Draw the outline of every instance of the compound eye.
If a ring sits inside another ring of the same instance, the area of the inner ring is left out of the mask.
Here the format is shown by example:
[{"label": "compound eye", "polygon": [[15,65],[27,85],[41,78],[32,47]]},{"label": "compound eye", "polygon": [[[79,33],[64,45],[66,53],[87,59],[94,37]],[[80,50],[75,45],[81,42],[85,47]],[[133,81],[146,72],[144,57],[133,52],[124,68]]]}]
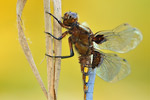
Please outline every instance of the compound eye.
[{"label": "compound eye", "polygon": [[69,15],[70,14],[66,13],[65,12],[64,17],[68,17]]},{"label": "compound eye", "polygon": [[68,19],[71,19],[72,17],[73,16],[68,16]]},{"label": "compound eye", "polygon": [[68,12],[67,12],[63,15],[68,16]]}]

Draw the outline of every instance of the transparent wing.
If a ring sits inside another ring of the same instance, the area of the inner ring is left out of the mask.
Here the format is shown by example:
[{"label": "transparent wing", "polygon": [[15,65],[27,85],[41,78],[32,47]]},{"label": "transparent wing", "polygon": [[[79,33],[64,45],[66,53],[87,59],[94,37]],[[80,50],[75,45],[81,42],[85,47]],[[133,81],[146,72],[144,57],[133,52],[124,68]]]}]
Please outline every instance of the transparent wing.
[{"label": "transparent wing", "polygon": [[138,29],[134,28],[128,24],[123,24],[114,29],[110,31],[102,31],[95,34],[95,38],[98,35],[104,35],[102,36],[106,39],[105,40],[102,44],[97,45],[99,44],[94,43],[95,47],[95,48],[104,49],[111,50],[116,52],[123,53],[127,52],[133,49],[139,44],[143,37],[141,33]]},{"label": "transparent wing", "polygon": [[126,77],[130,72],[130,66],[126,60],[117,56],[116,54],[110,53],[104,53],[100,52],[101,54],[102,59],[103,57],[103,61],[100,65],[99,63],[99,67],[97,67],[96,74],[104,80],[108,82],[115,82],[120,80]]}]

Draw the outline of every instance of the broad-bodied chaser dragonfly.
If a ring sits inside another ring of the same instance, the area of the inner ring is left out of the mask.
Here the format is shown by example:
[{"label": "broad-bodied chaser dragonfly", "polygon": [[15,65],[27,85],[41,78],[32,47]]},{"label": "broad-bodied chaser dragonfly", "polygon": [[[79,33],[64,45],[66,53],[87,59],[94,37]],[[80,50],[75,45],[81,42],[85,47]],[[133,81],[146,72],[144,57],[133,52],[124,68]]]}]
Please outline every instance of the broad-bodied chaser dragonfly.
[{"label": "broad-bodied chaser dragonfly", "polygon": [[57,38],[50,33],[49,32],[45,32],[45,33],[50,35],[51,36],[55,39],[60,40],[65,37],[68,33],[71,35],[68,39],[69,43],[70,51],[70,55],[68,56],[52,56],[47,54],[45,55],[49,57],[60,58],[68,58],[74,56],[73,45],[74,45],[77,51],[80,55],[79,59],[81,66],[81,70],[83,74],[84,94],[84,100],[93,100],[93,93],[95,78],[96,73],[99,77],[108,82],[114,82],[122,79],[127,76],[130,72],[130,66],[126,60],[122,58],[121,58],[115,54],[111,53],[104,53],[99,50],[109,50],[114,51],[120,53],[125,53],[133,49],[139,44],[142,39],[142,35],[140,31],[126,23],[119,26],[112,30],[104,31],[100,31],[94,34],[93,33],[89,27],[83,25],[78,23],[78,17],[77,13],[71,12],[66,12],[62,18],[64,22],[62,22],[55,17],[55,16],[48,12],[45,13],[47,13],[53,17],[62,27],[67,29],[61,36]]}]

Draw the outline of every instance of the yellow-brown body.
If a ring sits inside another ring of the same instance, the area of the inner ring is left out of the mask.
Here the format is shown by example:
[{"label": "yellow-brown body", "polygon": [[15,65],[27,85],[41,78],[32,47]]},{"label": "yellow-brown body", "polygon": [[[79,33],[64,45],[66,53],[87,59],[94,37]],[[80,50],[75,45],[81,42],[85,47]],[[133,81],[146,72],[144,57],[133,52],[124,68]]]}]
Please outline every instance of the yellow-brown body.
[{"label": "yellow-brown body", "polygon": [[91,55],[93,48],[92,36],[93,34],[91,30],[87,27],[77,24],[76,26],[75,26],[70,30],[71,34],[71,38],[72,42],[75,46],[76,49],[81,56],[84,56]]}]

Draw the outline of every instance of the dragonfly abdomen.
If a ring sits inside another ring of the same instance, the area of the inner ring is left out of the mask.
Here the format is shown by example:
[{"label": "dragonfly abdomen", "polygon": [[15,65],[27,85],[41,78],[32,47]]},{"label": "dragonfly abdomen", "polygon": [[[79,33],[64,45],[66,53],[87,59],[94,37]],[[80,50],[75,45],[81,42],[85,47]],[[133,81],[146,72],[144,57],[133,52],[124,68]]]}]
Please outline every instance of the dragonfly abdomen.
[{"label": "dragonfly abdomen", "polygon": [[93,69],[92,67],[91,60],[91,56],[83,56],[85,57],[81,56],[80,56],[81,70],[81,71],[83,75],[83,81],[84,89],[83,87],[84,91],[84,100],[93,100],[93,95],[94,85],[95,81],[96,69]]}]

